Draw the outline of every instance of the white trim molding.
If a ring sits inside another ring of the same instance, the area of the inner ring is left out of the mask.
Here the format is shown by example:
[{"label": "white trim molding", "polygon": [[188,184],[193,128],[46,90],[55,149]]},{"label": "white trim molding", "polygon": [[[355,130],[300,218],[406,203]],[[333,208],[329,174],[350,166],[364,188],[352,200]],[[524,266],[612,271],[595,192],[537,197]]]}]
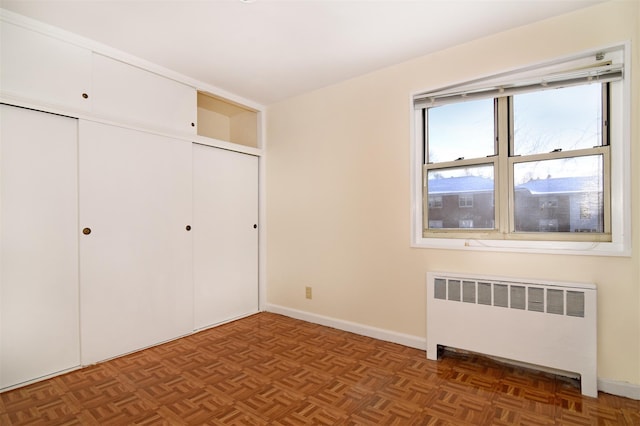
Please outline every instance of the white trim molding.
[{"label": "white trim molding", "polygon": [[598,378],[598,390],[602,392],[614,395],[628,398],[636,400],[640,400],[640,385],[627,382],[622,382],[608,379]]},{"label": "white trim molding", "polygon": [[372,338],[394,343],[413,348],[422,350],[426,350],[426,341],[424,337],[410,335],[365,325],[344,320],[334,318],[273,304],[266,304],[265,309],[268,312],[274,313],[320,325],[326,326]]}]

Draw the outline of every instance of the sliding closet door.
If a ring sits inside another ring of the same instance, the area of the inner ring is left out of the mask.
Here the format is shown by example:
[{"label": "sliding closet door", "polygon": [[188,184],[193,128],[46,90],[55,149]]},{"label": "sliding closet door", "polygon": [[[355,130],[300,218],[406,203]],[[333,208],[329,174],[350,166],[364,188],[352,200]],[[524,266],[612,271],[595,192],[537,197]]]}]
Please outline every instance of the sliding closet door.
[{"label": "sliding closet door", "polygon": [[258,159],[252,156],[201,145],[193,144],[194,229],[195,328],[201,328],[253,313],[258,311]]},{"label": "sliding closet door", "polygon": [[161,136],[84,121],[80,121],[80,226],[82,230],[80,249],[82,364],[88,364],[126,353],[192,332],[193,314],[191,204],[192,200],[191,171],[191,144]]},{"label": "sliding closet door", "polygon": [[0,104],[0,167],[1,175],[0,196],[1,234],[0,269],[0,389],[68,369],[79,365],[78,249],[77,152],[77,120],[65,117]]}]

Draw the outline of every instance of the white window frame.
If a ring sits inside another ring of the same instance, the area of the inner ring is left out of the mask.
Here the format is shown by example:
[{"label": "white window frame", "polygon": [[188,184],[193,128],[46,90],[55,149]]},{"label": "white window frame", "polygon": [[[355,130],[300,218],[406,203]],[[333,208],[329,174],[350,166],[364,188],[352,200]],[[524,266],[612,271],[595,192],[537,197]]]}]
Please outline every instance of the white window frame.
[{"label": "white window frame", "polygon": [[[611,150],[610,154],[611,170],[611,242],[523,240],[507,240],[485,239],[480,237],[458,238],[432,238],[423,236],[423,171],[424,148],[422,141],[422,111],[414,109],[414,98],[425,91],[415,92],[409,96],[409,105],[411,120],[411,243],[411,247],[488,251],[501,251],[531,253],[550,253],[580,255],[631,256],[631,164],[630,160],[631,142],[631,53],[630,42],[602,47],[577,54],[534,65],[521,70],[515,70],[495,76],[489,76],[474,81],[473,85],[477,86],[485,82],[508,79],[536,69],[586,58],[603,51],[621,50],[624,57],[623,81],[610,87],[612,115],[610,125]],[[464,82],[455,86],[465,86]]]}]

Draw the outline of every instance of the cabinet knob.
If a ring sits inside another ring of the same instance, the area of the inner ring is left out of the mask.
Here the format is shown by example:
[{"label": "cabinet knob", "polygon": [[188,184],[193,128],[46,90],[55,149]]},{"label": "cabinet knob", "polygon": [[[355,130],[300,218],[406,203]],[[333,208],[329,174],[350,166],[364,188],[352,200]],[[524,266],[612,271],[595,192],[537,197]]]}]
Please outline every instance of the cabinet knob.
[{"label": "cabinet knob", "polygon": [[91,234],[92,230],[91,229],[87,227],[88,228],[84,228],[82,232],[83,232],[84,235],[88,235]]},{"label": "cabinet knob", "polygon": [[82,97],[85,99],[89,98],[88,97],[88,94],[86,93],[82,93]]},{"label": "cabinet knob", "polygon": [[191,124],[192,127],[195,127],[195,123],[193,121]]},{"label": "cabinet knob", "polygon": [[257,229],[257,224],[254,224],[253,227],[255,229]]},{"label": "cabinet knob", "polygon": [[189,225],[187,225],[185,229],[188,231],[192,230],[191,229],[191,226]]}]

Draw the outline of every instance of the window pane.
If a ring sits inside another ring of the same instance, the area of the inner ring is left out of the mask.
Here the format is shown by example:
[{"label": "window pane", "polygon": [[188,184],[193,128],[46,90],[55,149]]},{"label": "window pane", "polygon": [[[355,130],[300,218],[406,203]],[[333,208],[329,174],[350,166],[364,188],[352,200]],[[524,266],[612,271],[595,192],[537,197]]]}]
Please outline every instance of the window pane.
[{"label": "window pane", "polygon": [[603,160],[601,155],[539,161],[514,164],[515,216],[515,231],[522,232],[604,232]]},{"label": "window pane", "polygon": [[494,112],[493,99],[482,99],[473,101],[457,103],[427,109],[428,129],[428,163],[434,163],[452,161],[461,158],[480,158],[495,154],[494,139]]},{"label": "window pane", "polygon": [[590,84],[558,89],[541,91],[513,96],[514,126],[514,155],[525,155],[550,152],[557,149],[564,151],[589,148],[602,145],[602,84]]},{"label": "window pane", "polygon": [[495,225],[494,190],[494,174],[493,165],[477,166],[429,170],[427,176],[428,216],[428,228],[432,229],[441,228],[467,229],[471,228],[480,229],[494,229]]}]

